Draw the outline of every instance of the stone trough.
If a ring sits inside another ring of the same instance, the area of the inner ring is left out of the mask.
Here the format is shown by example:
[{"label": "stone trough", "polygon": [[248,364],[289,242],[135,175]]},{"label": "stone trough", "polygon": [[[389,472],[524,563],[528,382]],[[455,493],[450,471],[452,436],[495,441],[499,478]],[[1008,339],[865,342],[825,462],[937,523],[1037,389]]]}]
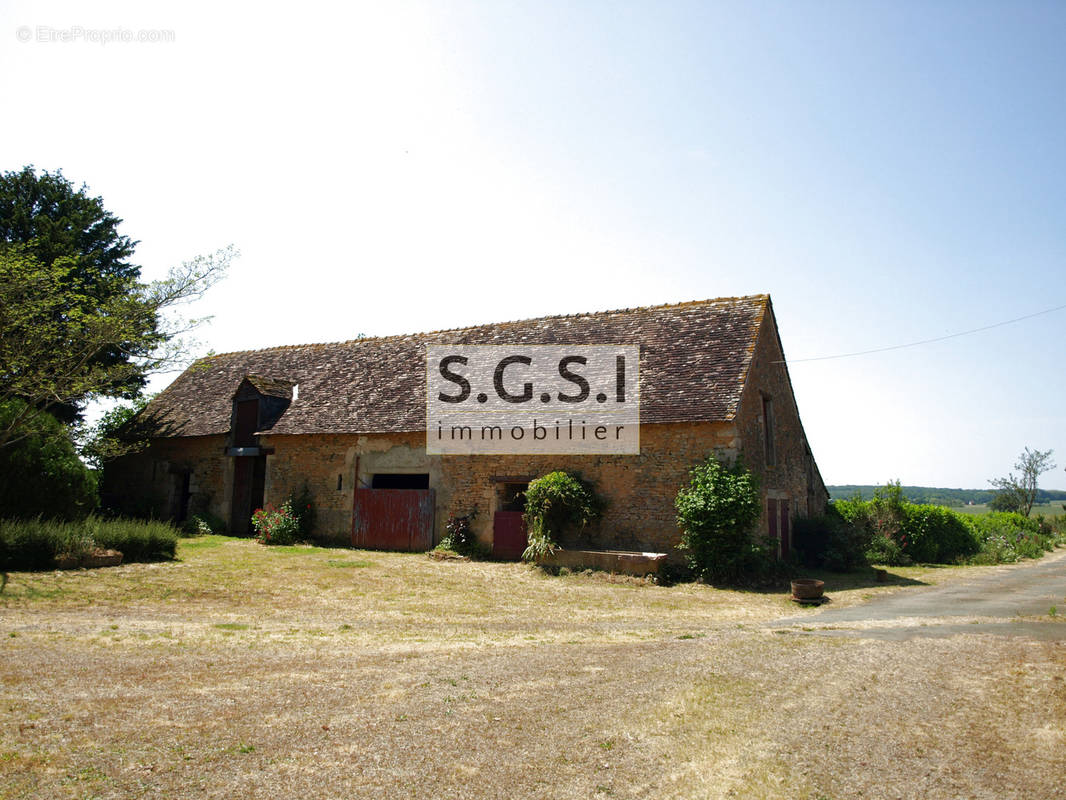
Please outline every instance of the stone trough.
[{"label": "stone trough", "polygon": [[668,554],[663,553],[613,550],[575,550],[559,549],[549,556],[538,559],[538,563],[546,566],[561,567],[572,569],[592,569],[615,573],[642,576],[657,574]]}]

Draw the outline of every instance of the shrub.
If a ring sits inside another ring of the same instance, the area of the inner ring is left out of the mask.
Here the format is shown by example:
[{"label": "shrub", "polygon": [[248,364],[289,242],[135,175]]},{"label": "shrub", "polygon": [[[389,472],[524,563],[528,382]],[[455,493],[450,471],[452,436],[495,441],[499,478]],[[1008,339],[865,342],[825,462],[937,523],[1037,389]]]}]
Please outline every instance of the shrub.
[{"label": "shrub", "polygon": [[697,576],[706,579],[735,580],[768,570],[769,546],[751,536],[752,530],[761,513],[760,493],[756,478],[739,463],[728,466],[713,456],[691,470],[689,483],[678,491],[675,500],[678,524],[682,532],[679,548],[684,550],[687,563]]},{"label": "shrub", "polygon": [[858,497],[833,503],[834,507],[846,521],[862,530],[869,543],[866,547],[867,558],[875,563],[898,565],[904,563],[904,558],[922,562],[949,563],[975,554],[979,548],[979,542],[966,517],[946,507],[905,502],[899,482],[895,482],[878,489],[873,500],[863,501]]},{"label": "shrub", "polygon": [[106,521],[91,516],[86,522],[86,528],[99,547],[114,549],[123,553],[123,560],[141,562],[163,560],[173,558],[176,551],[178,531],[168,523],[153,520],[145,521],[125,519],[117,519]]},{"label": "shrub", "polygon": [[523,559],[531,561],[554,552],[558,547],[557,540],[562,533],[575,528],[583,528],[602,514],[603,504],[590,486],[579,478],[562,471],[554,471],[530,482],[525,492],[526,506],[524,517],[527,527],[529,544],[523,554]]},{"label": "shrub", "polygon": [[867,563],[888,566],[906,566],[913,563],[910,557],[905,554],[897,541],[885,535],[879,534],[871,539],[864,553]]},{"label": "shrub", "polygon": [[34,519],[0,520],[0,570],[6,571],[23,570],[41,570],[53,568],[55,556],[65,553],[79,554],[84,544],[81,531],[73,525],[52,520]]},{"label": "shrub", "polygon": [[[95,475],[79,459],[66,427],[46,413],[40,413],[32,420],[32,433],[24,439],[0,449],[0,513],[9,518],[73,520],[82,519],[97,508],[97,485]],[[0,404],[0,429],[27,407],[20,400],[9,400]]]},{"label": "shrub", "polygon": [[188,536],[198,536],[224,533],[226,529],[226,524],[222,519],[208,512],[201,512],[191,516],[182,523],[181,530],[183,535]]},{"label": "shrub", "polygon": [[795,519],[793,526],[793,546],[804,565],[811,568],[823,567],[836,571],[848,571],[867,564],[866,552],[872,538],[865,527],[847,522],[836,507],[831,505],[823,516]]},{"label": "shrub", "polygon": [[96,547],[115,549],[121,551],[125,562],[148,561],[174,557],[178,532],[166,523],[128,520],[103,520],[94,516],[81,521],[68,522],[40,519],[18,520],[0,520],[0,569],[7,571],[52,569],[57,555],[84,555]]},{"label": "shrub", "polygon": [[900,543],[905,553],[916,562],[950,563],[974,555],[979,549],[979,543],[973,529],[960,514],[941,506],[905,504]]},{"label": "shrub", "polygon": [[269,545],[291,545],[297,540],[299,532],[299,518],[294,514],[290,504],[287,500],[279,509],[269,504],[264,508],[257,509],[252,516],[252,524],[256,532],[256,537],[261,543]]},{"label": "shrub", "polygon": [[483,555],[484,549],[477,540],[471,526],[472,521],[477,518],[478,512],[476,506],[464,516],[450,516],[446,524],[447,533],[435,549],[449,550],[462,555]]},{"label": "shrub", "polygon": [[290,492],[287,502],[297,520],[298,534],[299,538],[306,540],[310,539],[314,530],[316,515],[313,496],[306,481],[299,493]]},{"label": "shrub", "polygon": [[1060,541],[1053,528],[1039,518],[1034,519],[1015,512],[992,512],[971,518],[971,525],[980,544],[980,551],[971,559],[972,563],[987,564],[1012,563],[1022,558],[1038,558],[1055,546]]}]

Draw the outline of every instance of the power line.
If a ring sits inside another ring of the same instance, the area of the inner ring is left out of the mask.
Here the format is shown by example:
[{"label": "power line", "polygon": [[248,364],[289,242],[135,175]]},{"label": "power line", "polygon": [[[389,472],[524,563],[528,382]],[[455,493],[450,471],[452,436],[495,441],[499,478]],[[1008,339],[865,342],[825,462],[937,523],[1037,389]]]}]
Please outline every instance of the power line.
[{"label": "power line", "polygon": [[804,362],[819,361],[852,357],[914,347],[960,337],[1023,321],[1029,319],[1066,309],[1066,304],[1019,317],[972,329],[954,333],[938,337],[885,347],[827,356],[793,359],[789,359],[787,363],[792,364]]}]

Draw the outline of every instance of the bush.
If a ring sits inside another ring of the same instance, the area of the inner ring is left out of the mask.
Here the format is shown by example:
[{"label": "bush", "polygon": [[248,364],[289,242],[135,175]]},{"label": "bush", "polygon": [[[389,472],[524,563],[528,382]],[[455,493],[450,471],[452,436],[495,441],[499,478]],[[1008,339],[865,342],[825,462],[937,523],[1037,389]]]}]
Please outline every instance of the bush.
[{"label": "bush", "polygon": [[887,536],[878,534],[871,539],[864,553],[867,563],[888,566],[907,566],[913,563],[912,559],[904,553],[898,542]]},{"label": "bush", "polygon": [[178,531],[168,523],[157,521],[145,521],[125,519],[117,519],[106,521],[91,516],[86,522],[86,528],[99,547],[114,549],[123,553],[123,560],[127,562],[143,562],[169,559],[174,557],[176,550]]},{"label": "bush", "polygon": [[300,493],[290,492],[287,502],[297,521],[298,535],[300,539],[309,540],[312,536],[314,529],[316,517],[313,496],[306,481]]},{"label": "bush", "polygon": [[1012,563],[1022,558],[1038,558],[1055,547],[1060,542],[1060,538],[1052,527],[1039,518],[1033,519],[1016,512],[992,512],[971,518],[971,525],[980,544],[980,551],[971,559],[972,563],[987,564]]},{"label": "bush", "polygon": [[950,563],[974,555],[981,545],[966,517],[946,507],[914,504],[904,501],[900,485],[897,481],[878,489],[873,500],[863,502],[858,496],[849,500],[836,502],[832,505],[846,521],[860,529],[867,538],[866,555],[871,562],[899,565],[907,560],[935,563]]},{"label": "bush", "polygon": [[125,562],[148,561],[174,557],[178,533],[170,526],[160,522],[145,522],[119,519],[106,521],[96,517],[90,517],[83,521],[69,522],[41,519],[19,520],[0,520],[0,571],[53,569],[56,557],[62,555],[83,555],[98,547],[120,550]]},{"label": "bush", "polygon": [[66,553],[80,555],[85,548],[84,531],[74,524],[59,522],[52,520],[0,520],[0,571],[53,569],[56,556]]},{"label": "bush", "polygon": [[865,527],[849,523],[832,504],[822,516],[806,518],[800,517],[795,520],[793,526],[793,546],[803,564],[810,568],[822,567],[835,571],[849,571],[867,564],[866,552],[872,539]]},{"label": "bush", "polygon": [[[46,413],[40,413],[31,422],[33,431],[27,438],[0,449],[0,514],[8,518],[74,520],[83,519],[97,508],[97,478],[79,459],[66,427]],[[0,404],[0,429],[27,407],[21,400],[9,400]]]},{"label": "bush", "polygon": [[904,553],[917,562],[950,563],[974,555],[980,546],[975,532],[964,517],[950,509],[940,506],[905,504],[904,509],[905,513],[900,540]]},{"label": "bush", "polygon": [[602,514],[603,503],[596,495],[591,486],[579,478],[562,471],[553,471],[531,482],[525,491],[526,507],[524,517],[527,527],[529,544],[522,556],[527,562],[552,553],[559,547],[557,540],[562,533],[575,528],[583,528]]},{"label": "bush", "polygon": [[447,550],[466,556],[485,556],[485,548],[477,540],[471,526],[472,521],[479,515],[476,506],[464,516],[450,516],[446,524],[447,534],[434,549]]},{"label": "bush", "polygon": [[208,512],[201,512],[191,516],[182,523],[181,531],[184,536],[197,536],[226,533],[226,523],[220,518]]},{"label": "bush", "polygon": [[257,509],[252,516],[252,524],[256,532],[256,537],[261,543],[269,545],[291,545],[297,540],[299,533],[299,518],[294,513],[290,504],[287,500],[279,509],[269,504],[264,508]]},{"label": "bush", "polygon": [[770,569],[770,559],[775,557],[768,544],[752,537],[752,530],[761,513],[760,493],[756,478],[739,464],[727,465],[712,456],[691,470],[689,483],[678,491],[675,500],[678,524],[682,532],[679,548],[685,551],[686,562],[697,576],[704,579],[734,580],[739,578],[763,576]]}]

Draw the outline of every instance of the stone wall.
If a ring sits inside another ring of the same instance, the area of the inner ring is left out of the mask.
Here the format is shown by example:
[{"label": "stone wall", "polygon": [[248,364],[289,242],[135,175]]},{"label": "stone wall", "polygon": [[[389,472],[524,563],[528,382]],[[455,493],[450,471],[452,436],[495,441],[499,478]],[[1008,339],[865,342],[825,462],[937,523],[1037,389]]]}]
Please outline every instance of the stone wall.
[{"label": "stone wall", "polygon": [[[784,359],[773,316],[769,314],[761,327],[737,417],[743,463],[760,477],[764,500],[760,531],[768,533],[765,498],[787,499],[793,516],[807,516],[823,513],[828,496],[807,442]],[[766,457],[763,398],[771,398],[773,407],[775,461],[768,465]]]},{"label": "stone wall", "polygon": [[608,502],[603,519],[572,544],[608,548],[671,551],[678,540],[673,503],[678,487],[687,480],[688,469],[714,451],[732,457],[738,445],[734,426],[726,422],[643,426],[640,456],[434,456],[425,454],[425,434],[263,436],[262,445],[275,448],[267,463],[266,501],[279,503],[292,491],[298,492],[306,483],[315,499],[319,537],[345,541],[350,534],[354,487],[368,488],[375,473],[428,473],[430,486],[436,490],[435,542],[444,536],[448,516],[466,514],[476,507],[475,533],[487,546],[492,544],[492,517],[503,501],[503,490],[508,482],[523,482],[558,468],[582,474]]},{"label": "stone wall", "polygon": [[227,521],[229,513],[229,483],[232,479],[232,460],[223,455],[227,437],[219,435],[156,440],[147,450],[117,459],[105,468],[101,491],[105,506],[129,515],[174,518],[177,514],[185,474],[189,475],[189,514],[207,512]]}]

